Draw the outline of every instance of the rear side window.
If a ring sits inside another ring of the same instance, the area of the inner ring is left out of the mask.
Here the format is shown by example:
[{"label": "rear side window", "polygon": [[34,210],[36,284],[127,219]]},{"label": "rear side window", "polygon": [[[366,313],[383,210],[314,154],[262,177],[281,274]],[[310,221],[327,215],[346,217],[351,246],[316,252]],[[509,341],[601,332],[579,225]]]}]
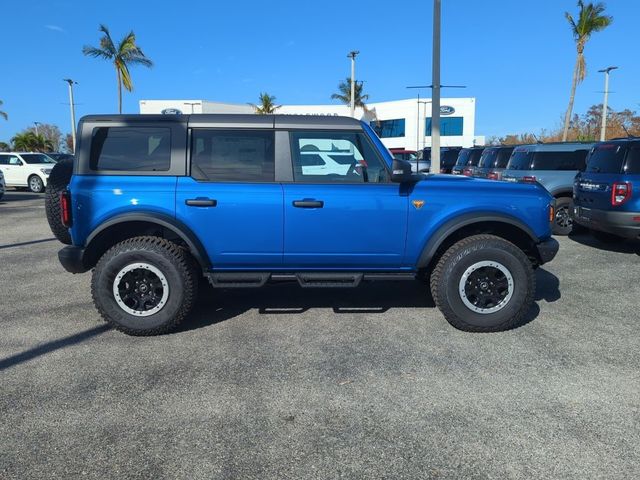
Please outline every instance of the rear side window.
[{"label": "rear side window", "polygon": [[90,169],[96,171],[104,170],[119,171],[166,171],[170,170],[171,132],[170,128],[144,127],[99,127],[93,129],[90,157]]},{"label": "rear side window", "polygon": [[587,150],[575,150],[577,151],[543,152],[535,152],[533,156],[533,165],[532,169],[537,170],[552,170],[559,171],[584,170],[585,164],[585,159],[588,152]]},{"label": "rear side window", "polygon": [[596,173],[621,173],[626,149],[621,145],[610,143],[605,143],[595,146],[589,156],[587,163],[586,171]]},{"label": "rear side window", "polygon": [[530,170],[533,159],[533,152],[529,150],[525,149],[515,149],[512,154],[508,163],[507,169],[514,170]]},{"label": "rear side window", "polygon": [[624,173],[631,174],[640,174],[640,145],[635,145],[629,149],[626,160],[624,169]]},{"label": "rear side window", "polygon": [[[191,176],[197,180],[217,182],[273,182],[275,178],[274,153],[274,132],[269,130],[230,130],[208,129],[193,129],[192,134],[191,159]],[[317,158],[309,158],[310,163],[316,163],[322,160]]]}]

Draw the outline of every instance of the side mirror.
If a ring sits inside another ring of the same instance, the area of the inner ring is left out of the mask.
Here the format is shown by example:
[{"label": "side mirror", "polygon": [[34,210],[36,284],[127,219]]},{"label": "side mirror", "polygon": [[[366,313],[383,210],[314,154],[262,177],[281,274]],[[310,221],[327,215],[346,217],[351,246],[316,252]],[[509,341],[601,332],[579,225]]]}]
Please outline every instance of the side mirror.
[{"label": "side mirror", "polygon": [[405,160],[395,159],[394,157],[392,164],[392,168],[391,181],[398,183],[418,182],[420,175],[418,174],[414,174],[412,171],[412,167],[411,163]]}]

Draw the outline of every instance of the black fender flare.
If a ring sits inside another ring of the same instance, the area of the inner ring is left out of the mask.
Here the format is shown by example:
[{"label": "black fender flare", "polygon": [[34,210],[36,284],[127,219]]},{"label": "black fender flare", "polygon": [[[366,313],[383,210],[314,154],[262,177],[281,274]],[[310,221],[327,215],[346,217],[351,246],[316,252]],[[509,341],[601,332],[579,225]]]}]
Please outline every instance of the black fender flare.
[{"label": "black fender flare", "polygon": [[572,189],[564,188],[560,188],[552,191],[549,193],[555,198],[557,198],[559,194],[560,195],[569,194],[565,196],[573,197],[573,191]]},{"label": "black fender flare", "polygon": [[210,260],[206,250],[196,235],[182,222],[168,215],[154,212],[138,212],[130,213],[120,214],[110,218],[102,223],[92,231],[85,242],[85,249],[89,250],[92,242],[101,233],[109,228],[119,224],[130,222],[143,222],[155,224],[171,231],[181,238],[189,248],[193,256],[204,271],[210,270],[211,264]]},{"label": "black fender flare", "polygon": [[517,227],[529,236],[534,245],[541,242],[535,234],[526,224],[514,217],[504,214],[480,212],[470,212],[455,217],[448,220],[437,229],[430,237],[427,241],[418,260],[417,267],[422,268],[427,267],[435,255],[437,251],[447,238],[461,228],[477,223],[492,222],[502,223]]}]

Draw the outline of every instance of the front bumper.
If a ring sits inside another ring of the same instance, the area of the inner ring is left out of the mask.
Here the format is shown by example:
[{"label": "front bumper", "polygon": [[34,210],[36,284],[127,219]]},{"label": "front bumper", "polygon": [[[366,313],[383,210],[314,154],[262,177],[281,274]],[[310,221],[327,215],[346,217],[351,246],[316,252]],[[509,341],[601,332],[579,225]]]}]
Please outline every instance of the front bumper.
[{"label": "front bumper", "polygon": [[572,212],[573,220],[580,225],[593,230],[605,232],[625,238],[632,239],[640,239],[640,212],[625,212],[594,209],[575,206]]},{"label": "front bumper", "polygon": [[85,251],[83,248],[70,245],[59,250],[58,255],[59,260],[65,270],[71,273],[84,273],[90,269],[85,262]]},{"label": "front bumper", "polygon": [[559,249],[559,243],[555,238],[550,238],[536,245],[538,252],[540,260],[540,265],[550,262],[556,255]]}]

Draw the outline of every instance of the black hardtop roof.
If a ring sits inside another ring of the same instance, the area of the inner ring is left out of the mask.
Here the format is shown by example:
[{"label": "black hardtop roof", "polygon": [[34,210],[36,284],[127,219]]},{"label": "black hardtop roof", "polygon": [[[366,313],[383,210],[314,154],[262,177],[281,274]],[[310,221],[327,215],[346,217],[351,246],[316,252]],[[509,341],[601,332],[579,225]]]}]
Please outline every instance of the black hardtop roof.
[{"label": "black hardtop roof", "polygon": [[361,128],[360,121],[351,117],[327,115],[285,115],[281,114],[269,115],[245,114],[180,114],[176,115],[170,114],[126,114],[122,115],[112,114],[110,115],[88,115],[81,118],[80,122],[91,123],[113,122],[118,123],[162,123],[166,122],[173,123],[186,123],[190,126],[230,126],[250,128],[304,128],[357,129]]}]

